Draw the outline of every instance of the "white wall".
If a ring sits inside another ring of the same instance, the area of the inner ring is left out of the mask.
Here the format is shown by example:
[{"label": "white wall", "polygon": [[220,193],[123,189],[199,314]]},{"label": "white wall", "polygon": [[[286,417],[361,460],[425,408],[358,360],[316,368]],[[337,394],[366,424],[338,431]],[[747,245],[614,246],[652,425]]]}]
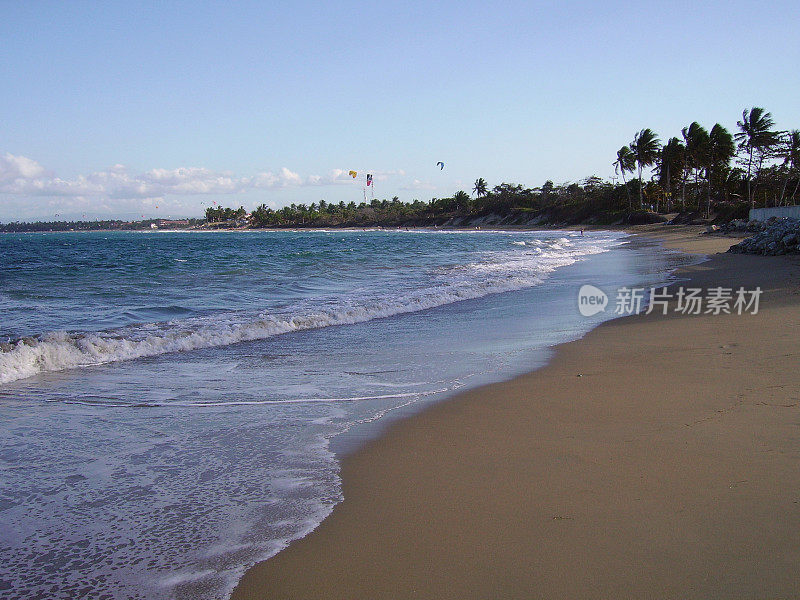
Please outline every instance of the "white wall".
[{"label": "white wall", "polygon": [[780,218],[787,217],[796,219],[800,219],[800,206],[788,206],[784,207],[764,208],[751,209],[749,213],[749,220],[764,221],[774,216]]}]

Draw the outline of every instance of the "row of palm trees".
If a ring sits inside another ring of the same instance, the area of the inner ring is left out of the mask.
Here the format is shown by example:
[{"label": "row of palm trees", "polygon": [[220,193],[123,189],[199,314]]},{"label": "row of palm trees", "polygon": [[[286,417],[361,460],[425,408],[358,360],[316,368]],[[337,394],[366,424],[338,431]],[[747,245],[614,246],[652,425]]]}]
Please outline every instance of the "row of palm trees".
[{"label": "row of palm trees", "polygon": [[[734,135],[717,122],[709,132],[696,121],[681,130],[681,137],[672,137],[662,146],[658,136],[648,127],[637,133],[631,143],[620,148],[613,163],[615,174],[622,176],[630,209],[632,205],[625,174],[637,172],[638,178],[639,207],[643,206],[643,195],[646,189],[642,180],[642,171],[649,167],[654,167],[654,178],[670,211],[675,191],[679,189],[682,207],[686,207],[686,189],[692,178],[697,199],[701,193],[701,179],[706,183],[706,213],[710,215],[714,186],[721,186],[735,175],[745,182],[747,200],[752,208],[755,204],[756,187],[767,166],[779,160],[785,176],[780,197],[775,199],[775,204],[782,204],[786,198],[787,185],[793,176],[797,180],[790,198],[794,200],[800,181],[797,177],[800,166],[800,133],[796,130],[785,132],[775,130],[772,115],[759,106],[743,110],[741,121],[737,122],[738,132]],[[737,155],[742,168],[731,167],[731,162]]]},{"label": "row of palm trees", "polygon": [[[800,183],[800,132],[776,132],[771,114],[756,106],[744,111],[735,136],[718,122],[709,131],[695,121],[662,145],[656,133],[647,128],[637,132],[632,141],[617,152],[614,171],[624,179],[622,185],[592,176],[580,182],[557,185],[548,180],[540,187],[528,188],[520,184],[502,183],[490,189],[485,179],[478,177],[473,186],[474,199],[465,191],[458,191],[450,197],[401,202],[399,198],[335,204],[324,202],[293,205],[275,210],[263,205],[253,211],[249,220],[257,227],[295,226],[438,225],[457,218],[462,224],[491,215],[523,221],[534,217],[543,222],[617,222],[621,219],[647,219],[652,215],[635,214],[633,195],[638,195],[638,207],[643,209],[646,199],[658,213],[662,200],[669,213],[678,197],[683,210],[699,210],[703,204],[709,217],[713,200],[722,198],[733,202],[716,203],[717,218],[746,217],[748,205],[740,199],[745,195],[751,207],[757,195],[773,194],[775,204],[795,201]],[[208,221],[233,217],[235,210],[219,208],[207,210]],[[652,167],[653,177],[645,184],[644,173]],[[629,181],[626,175],[636,173],[636,178]],[[738,157],[738,167],[731,164]]]}]

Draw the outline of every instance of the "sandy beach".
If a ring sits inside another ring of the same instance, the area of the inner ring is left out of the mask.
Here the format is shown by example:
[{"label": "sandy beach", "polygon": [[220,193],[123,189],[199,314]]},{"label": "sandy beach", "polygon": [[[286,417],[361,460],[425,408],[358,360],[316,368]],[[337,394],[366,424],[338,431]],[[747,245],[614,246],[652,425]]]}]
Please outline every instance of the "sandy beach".
[{"label": "sandy beach", "polygon": [[559,346],[549,366],[510,381],[471,390],[390,427],[387,433],[345,459],[342,466],[344,500],[314,532],[271,559],[249,570],[233,594],[233,599],[392,598],[787,598],[800,596],[800,386],[797,335],[800,318],[800,258],[722,254],[734,240],[700,235],[698,227],[672,230],[650,226],[643,235],[658,235],[668,247],[712,255],[709,260],[682,272],[680,285],[705,289],[718,286],[763,290],[758,315],[684,315],[677,313],[641,315],[609,321],[577,341]]}]

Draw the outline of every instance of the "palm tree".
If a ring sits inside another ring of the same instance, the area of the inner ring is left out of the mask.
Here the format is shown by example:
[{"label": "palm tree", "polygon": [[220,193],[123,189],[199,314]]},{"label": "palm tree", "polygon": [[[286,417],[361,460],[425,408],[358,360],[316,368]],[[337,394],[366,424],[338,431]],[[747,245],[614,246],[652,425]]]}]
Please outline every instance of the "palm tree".
[{"label": "palm tree", "polygon": [[684,173],[682,193],[684,204],[685,202],[685,188],[688,177],[693,171],[695,178],[695,188],[698,207],[700,203],[700,189],[699,180],[700,172],[707,161],[706,157],[708,152],[708,142],[709,134],[700,124],[695,121],[690,124],[687,128],[682,128],[682,136],[685,142],[686,150],[685,173]]},{"label": "palm tree", "polygon": [[660,148],[660,142],[656,134],[650,128],[645,128],[636,134],[630,146],[638,170],[639,188],[639,206],[641,209],[643,202],[642,169],[655,163],[658,157]]},{"label": "palm tree", "polygon": [[487,183],[483,178],[480,178],[475,181],[475,184],[473,190],[477,197],[485,196],[488,192]]},{"label": "palm tree", "polygon": [[754,152],[763,154],[779,141],[779,133],[772,130],[774,123],[771,113],[765,111],[760,107],[754,107],[749,110],[745,109],[742,114],[742,120],[736,123],[740,130],[735,137],[740,149],[747,153],[747,193],[752,209],[755,204],[755,190],[751,191],[751,176]]},{"label": "palm tree", "polygon": [[454,202],[456,209],[466,212],[469,210],[470,196],[464,191],[462,190],[455,193],[453,197]]},{"label": "palm tree", "polygon": [[781,153],[784,159],[783,165],[787,168],[787,175],[781,195],[781,203],[783,202],[786,188],[793,174],[798,179],[791,197],[793,203],[800,181],[800,131],[796,130],[792,130],[787,133],[783,149]]},{"label": "palm tree", "polygon": [[682,174],[685,168],[686,148],[682,142],[676,137],[672,137],[662,149],[659,164],[659,183],[666,193],[667,201],[667,211],[671,210],[672,206],[672,184],[674,179]]},{"label": "palm tree", "polygon": [[735,154],[735,146],[733,137],[729,131],[719,124],[715,124],[708,135],[707,150],[704,157],[708,187],[706,217],[710,218],[711,191],[713,174],[720,172],[729,167],[730,161]]},{"label": "palm tree", "polygon": [[621,174],[623,181],[623,185],[626,191],[626,195],[628,200],[629,210],[632,209],[631,199],[625,176],[625,172],[633,172],[635,169],[635,161],[634,156],[629,146],[622,146],[617,152],[617,159],[613,164],[615,168],[615,174],[617,173]]}]

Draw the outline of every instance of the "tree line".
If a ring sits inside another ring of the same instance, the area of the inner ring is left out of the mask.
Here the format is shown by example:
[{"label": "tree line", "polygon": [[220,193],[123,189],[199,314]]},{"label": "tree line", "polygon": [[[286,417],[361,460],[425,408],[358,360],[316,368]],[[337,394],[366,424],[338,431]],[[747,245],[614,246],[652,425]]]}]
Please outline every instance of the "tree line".
[{"label": "tree line", "polygon": [[599,222],[619,219],[626,206],[623,188],[593,176],[580,182],[557,185],[549,180],[540,187],[528,188],[520,184],[502,183],[490,189],[483,178],[476,180],[473,196],[462,190],[447,198],[434,198],[427,202],[416,199],[410,202],[401,202],[397,196],[391,199],[374,199],[370,202],[330,203],[293,204],[274,210],[262,204],[250,214],[250,224],[255,227],[303,227],[426,226],[449,225],[459,226],[480,225],[483,218],[489,224],[500,218],[507,224],[525,224],[537,219],[542,223],[585,222],[593,219]]},{"label": "tree line", "polygon": [[237,209],[229,208],[225,208],[221,206],[213,207],[206,208],[205,213],[205,218],[208,223],[219,223],[227,221],[234,221],[238,219],[244,219],[248,212],[241,206]]},{"label": "tree line", "polygon": [[[470,193],[460,190],[449,197],[403,202],[397,197],[360,202],[293,204],[275,210],[263,203],[248,216],[245,208],[208,207],[205,212],[206,223],[235,227],[245,221],[254,227],[278,227],[478,225],[502,220],[503,224],[594,223],[644,222],[658,213],[682,212],[686,215],[724,220],[747,217],[749,209],[756,206],[779,206],[797,203],[800,184],[800,131],[777,131],[772,115],[760,106],[744,109],[733,133],[717,122],[709,129],[694,121],[663,143],[652,129],[646,127],[634,135],[632,141],[619,149],[612,163],[616,175],[607,181],[596,176],[557,185],[550,181],[533,188],[513,183],[501,183],[491,188],[483,178],[477,179]],[[134,229],[148,226],[148,222],[97,221],[93,222],[59,222],[0,225],[0,231],[37,231],[77,229]]]},{"label": "tree line", "polygon": [[[798,130],[776,131],[772,115],[760,106],[743,110],[734,135],[717,122],[709,131],[696,121],[681,130],[681,137],[672,137],[662,146],[658,137],[649,127],[636,133],[631,143],[620,148],[613,165],[626,186],[626,173],[638,173],[638,206],[642,208],[646,197],[656,209],[661,205],[670,212],[677,203],[681,209],[703,207],[707,218],[711,215],[713,203],[743,200],[751,209],[758,203],[764,206],[796,204],[798,191],[800,162],[800,134]],[[645,184],[642,179],[642,170],[653,166],[653,177]],[[632,200],[628,194],[628,204],[632,208]]]},{"label": "tree line", "polygon": [[250,223],[256,227],[363,226],[375,225],[400,226],[451,224],[468,225],[491,215],[502,217],[506,223],[539,221],[543,223],[586,222],[631,222],[647,220],[646,213],[681,212],[707,218],[713,215],[719,219],[746,218],[749,208],[757,206],[779,206],[797,203],[800,184],[800,131],[776,131],[772,115],[760,106],[744,110],[733,134],[718,122],[708,129],[695,120],[663,144],[653,129],[645,128],[635,134],[632,141],[619,149],[612,164],[616,175],[609,181],[593,176],[577,182],[558,185],[549,180],[539,187],[529,188],[520,184],[502,183],[491,188],[483,178],[476,179],[471,195],[461,189],[450,197],[401,202],[398,197],[367,202],[294,204],[274,210],[263,204],[251,212]]}]

